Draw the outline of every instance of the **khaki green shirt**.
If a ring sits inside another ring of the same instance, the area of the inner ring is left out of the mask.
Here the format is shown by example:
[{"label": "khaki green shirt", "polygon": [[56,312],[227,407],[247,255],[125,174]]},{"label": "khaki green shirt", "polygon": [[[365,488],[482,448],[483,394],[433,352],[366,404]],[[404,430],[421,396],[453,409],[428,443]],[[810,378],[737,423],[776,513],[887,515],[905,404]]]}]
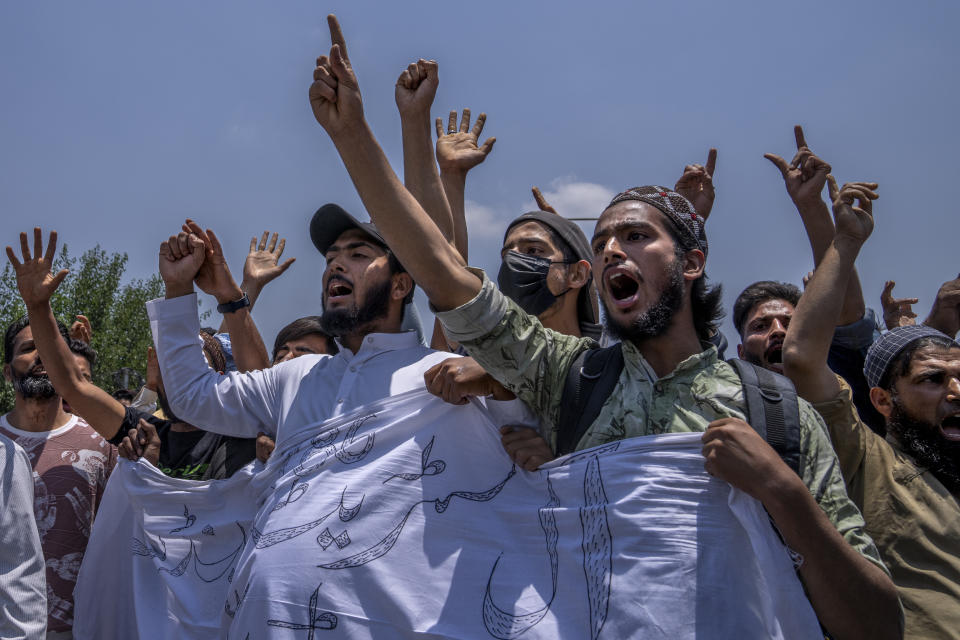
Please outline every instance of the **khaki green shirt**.
[{"label": "khaki green shirt", "polygon": [[[515,303],[501,293],[481,271],[475,271],[484,280],[481,290],[473,300],[454,310],[437,313],[449,338],[461,343],[470,355],[492,376],[522,399],[542,418],[544,434],[555,450],[562,396],[568,369],[581,351],[598,346],[590,338],[576,338],[544,328],[536,318],[523,312]],[[630,437],[673,432],[704,432],[711,421],[728,417],[746,419],[741,380],[733,367],[720,360],[713,346],[682,361],[673,372],[658,379],[633,343],[623,342],[624,367],[615,388],[576,448],[582,449]],[[817,502],[848,543],[886,572],[874,543],[865,532],[862,515],[847,495],[836,456],[820,416],[805,401],[800,400],[801,477]]]},{"label": "khaki green shirt", "polygon": [[911,457],[902,451],[894,438],[883,439],[862,423],[852,401],[850,387],[841,379],[841,390],[835,399],[814,405],[828,426],[851,497],[863,513],[867,532],[875,541],[897,587],[904,609],[906,638],[927,639],[960,638],[960,506],[957,499],[927,470],[918,466]]}]

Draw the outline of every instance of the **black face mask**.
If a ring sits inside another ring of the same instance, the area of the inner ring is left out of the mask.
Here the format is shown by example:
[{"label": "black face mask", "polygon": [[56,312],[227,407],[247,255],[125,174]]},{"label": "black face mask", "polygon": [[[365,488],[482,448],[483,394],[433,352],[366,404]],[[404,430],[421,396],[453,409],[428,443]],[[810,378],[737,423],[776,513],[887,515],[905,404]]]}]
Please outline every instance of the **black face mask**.
[{"label": "black face mask", "polygon": [[508,251],[503,260],[498,275],[498,287],[504,294],[515,302],[527,313],[538,316],[552,306],[559,296],[565,294],[570,288],[555,296],[549,289],[547,283],[548,272],[552,264],[568,264],[561,261],[555,262],[545,258]]}]

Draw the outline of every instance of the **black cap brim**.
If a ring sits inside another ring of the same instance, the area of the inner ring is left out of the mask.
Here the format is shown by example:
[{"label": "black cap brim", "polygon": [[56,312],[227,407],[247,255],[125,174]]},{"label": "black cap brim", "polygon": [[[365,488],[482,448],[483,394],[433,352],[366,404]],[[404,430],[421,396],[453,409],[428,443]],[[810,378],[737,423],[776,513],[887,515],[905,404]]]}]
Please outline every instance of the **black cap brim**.
[{"label": "black cap brim", "polygon": [[312,242],[322,255],[326,255],[329,248],[344,232],[353,229],[358,229],[369,235],[380,244],[386,247],[386,242],[372,223],[359,221],[337,204],[329,203],[320,207],[315,213],[310,224],[310,234]]}]

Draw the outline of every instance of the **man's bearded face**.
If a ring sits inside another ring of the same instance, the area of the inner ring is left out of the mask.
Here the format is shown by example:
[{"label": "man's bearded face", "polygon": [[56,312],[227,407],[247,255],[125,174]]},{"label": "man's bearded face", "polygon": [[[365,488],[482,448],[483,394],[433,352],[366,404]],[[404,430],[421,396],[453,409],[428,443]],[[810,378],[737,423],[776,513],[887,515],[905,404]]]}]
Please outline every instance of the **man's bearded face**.
[{"label": "man's bearded face", "polygon": [[684,283],[681,261],[677,259],[667,267],[667,281],[656,302],[636,316],[630,324],[622,324],[611,313],[603,300],[607,321],[607,327],[611,335],[617,339],[637,342],[662,335],[669,327],[675,314],[682,307],[684,291]]},{"label": "man's bearded face", "polygon": [[30,399],[42,400],[51,398],[55,396],[56,392],[46,373],[39,373],[44,369],[38,358],[29,371],[22,373],[12,369],[12,383],[15,392],[25,398]]},{"label": "man's bearded face", "polygon": [[365,291],[362,300],[358,301],[354,299],[348,306],[341,306],[331,309],[325,309],[321,319],[321,325],[324,331],[334,336],[339,337],[356,333],[362,328],[377,320],[386,317],[389,309],[389,298],[392,285],[390,277],[381,282],[373,285]]},{"label": "man's bearded face", "polygon": [[910,414],[898,396],[894,394],[892,401],[892,411],[887,423],[887,430],[898,439],[905,452],[912,456],[919,466],[927,468],[951,491],[960,491],[960,442],[947,439],[942,436],[940,425],[919,418]]}]

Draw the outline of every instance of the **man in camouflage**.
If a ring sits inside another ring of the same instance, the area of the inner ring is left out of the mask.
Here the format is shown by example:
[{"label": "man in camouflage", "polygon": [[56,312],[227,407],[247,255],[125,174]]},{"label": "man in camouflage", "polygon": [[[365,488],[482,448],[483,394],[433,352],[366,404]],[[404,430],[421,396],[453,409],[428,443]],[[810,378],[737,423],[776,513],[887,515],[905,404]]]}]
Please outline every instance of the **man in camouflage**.
[{"label": "man in camouflage", "polygon": [[[787,544],[800,559],[798,571],[821,623],[834,637],[900,638],[900,611],[895,590],[870,538],[863,532],[863,519],[847,496],[823,423],[807,403],[801,403],[801,451],[804,460],[799,478],[745,420],[740,381],[733,369],[718,359],[715,348],[702,346],[719,314],[719,290],[706,288],[704,269],[707,247],[702,220],[683,196],[660,187],[641,187],[619,194],[601,215],[592,240],[593,272],[606,312],[607,329],[622,338],[625,365],[616,388],[578,446],[583,448],[627,437],[674,431],[702,431],[707,471],[761,501]],[[492,376],[522,399],[551,427],[557,425],[564,382],[571,363],[582,350],[597,347],[595,341],[551,332],[498,291],[482,272],[467,268],[457,252],[397,178],[365,120],[361,95],[338,23],[331,17],[331,55],[319,58],[309,96],[314,115],[332,139],[375,225],[414,279],[424,289],[451,339],[458,341]]]}]

